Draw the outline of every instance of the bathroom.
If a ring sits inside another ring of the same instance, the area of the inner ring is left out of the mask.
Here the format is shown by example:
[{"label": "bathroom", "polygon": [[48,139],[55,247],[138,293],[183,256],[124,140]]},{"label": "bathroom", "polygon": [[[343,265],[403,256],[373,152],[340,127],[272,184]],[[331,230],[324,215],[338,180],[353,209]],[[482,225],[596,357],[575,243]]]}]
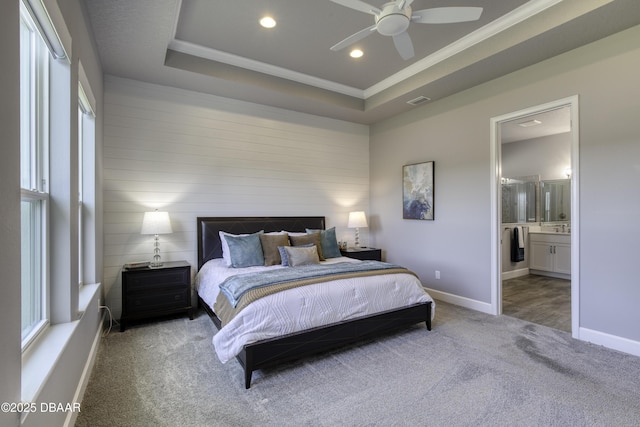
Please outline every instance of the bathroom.
[{"label": "bathroom", "polygon": [[570,332],[571,324],[571,174],[571,130],[570,107],[564,107],[503,123],[501,127],[501,212],[502,224],[500,229],[501,247],[503,314],[509,315]]}]

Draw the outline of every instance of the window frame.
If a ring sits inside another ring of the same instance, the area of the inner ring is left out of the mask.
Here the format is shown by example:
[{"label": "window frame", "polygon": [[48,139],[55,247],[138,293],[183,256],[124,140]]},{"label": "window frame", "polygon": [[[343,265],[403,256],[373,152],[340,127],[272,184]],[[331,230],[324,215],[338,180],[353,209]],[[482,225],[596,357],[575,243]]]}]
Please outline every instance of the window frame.
[{"label": "window frame", "polygon": [[[95,113],[83,84],[79,81],[78,86],[78,258],[79,286],[82,286],[87,280],[86,274],[88,273],[86,254],[87,245],[91,244],[90,236],[92,231],[85,215],[92,206],[93,194],[85,178],[85,174],[95,174],[94,162],[92,162],[92,154],[95,149]],[[80,74],[84,74],[81,64],[80,66]]]},{"label": "window frame", "polygon": [[[49,119],[49,70],[50,52],[31,15],[25,6],[21,2],[20,11],[20,46],[21,136],[21,177],[20,181],[21,197],[21,228],[22,242],[21,282],[22,296],[21,334],[23,351],[48,327],[50,316],[49,251]],[[36,298],[25,301],[25,293],[36,294]],[[27,207],[23,203],[29,203],[29,213],[22,210]],[[30,268],[29,272],[25,273],[25,268]],[[23,219],[29,221],[27,225]]]}]

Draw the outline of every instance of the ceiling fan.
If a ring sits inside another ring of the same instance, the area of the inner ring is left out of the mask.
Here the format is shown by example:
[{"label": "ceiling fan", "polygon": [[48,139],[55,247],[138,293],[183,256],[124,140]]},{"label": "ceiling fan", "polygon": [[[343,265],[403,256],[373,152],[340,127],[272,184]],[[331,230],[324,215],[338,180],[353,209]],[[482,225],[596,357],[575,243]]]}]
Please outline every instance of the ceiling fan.
[{"label": "ceiling fan", "polygon": [[407,30],[411,22],[431,24],[456,23],[478,20],[483,11],[482,7],[443,7],[426,9],[413,12],[411,8],[412,0],[397,0],[384,4],[380,9],[359,0],[330,0],[333,2],[352,9],[373,15],[375,24],[359,31],[343,40],[330,48],[333,51],[338,51],[366,37],[376,31],[382,35],[392,37],[397,51],[404,60],[408,60],[414,56],[413,44]]}]

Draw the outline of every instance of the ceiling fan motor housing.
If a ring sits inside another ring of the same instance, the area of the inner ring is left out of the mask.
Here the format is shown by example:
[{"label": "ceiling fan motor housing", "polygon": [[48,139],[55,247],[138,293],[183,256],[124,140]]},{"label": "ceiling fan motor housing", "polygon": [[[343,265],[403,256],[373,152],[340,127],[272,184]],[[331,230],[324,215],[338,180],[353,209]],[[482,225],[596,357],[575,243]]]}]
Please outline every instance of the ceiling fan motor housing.
[{"label": "ceiling fan motor housing", "polygon": [[403,9],[398,8],[396,1],[384,5],[380,14],[374,18],[377,25],[376,29],[381,35],[390,36],[394,36],[406,31],[410,23],[412,10],[410,6]]}]

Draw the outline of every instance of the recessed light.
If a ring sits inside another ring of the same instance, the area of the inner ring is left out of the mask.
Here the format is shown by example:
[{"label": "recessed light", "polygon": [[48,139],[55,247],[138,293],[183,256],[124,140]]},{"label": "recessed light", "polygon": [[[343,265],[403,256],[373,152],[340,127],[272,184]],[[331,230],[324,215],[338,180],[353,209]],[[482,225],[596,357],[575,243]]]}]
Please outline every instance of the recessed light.
[{"label": "recessed light", "polygon": [[542,122],[534,119],[535,120],[532,120],[520,123],[518,125],[522,127],[529,127],[536,126],[542,124]]},{"label": "recessed light", "polygon": [[276,26],[276,22],[275,19],[269,16],[264,16],[266,17],[261,18],[259,22],[261,23],[259,24],[265,28],[272,28]]},{"label": "recessed light", "polygon": [[359,58],[363,56],[363,51],[359,49],[354,49],[350,52],[350,56],[353,58]]}]

